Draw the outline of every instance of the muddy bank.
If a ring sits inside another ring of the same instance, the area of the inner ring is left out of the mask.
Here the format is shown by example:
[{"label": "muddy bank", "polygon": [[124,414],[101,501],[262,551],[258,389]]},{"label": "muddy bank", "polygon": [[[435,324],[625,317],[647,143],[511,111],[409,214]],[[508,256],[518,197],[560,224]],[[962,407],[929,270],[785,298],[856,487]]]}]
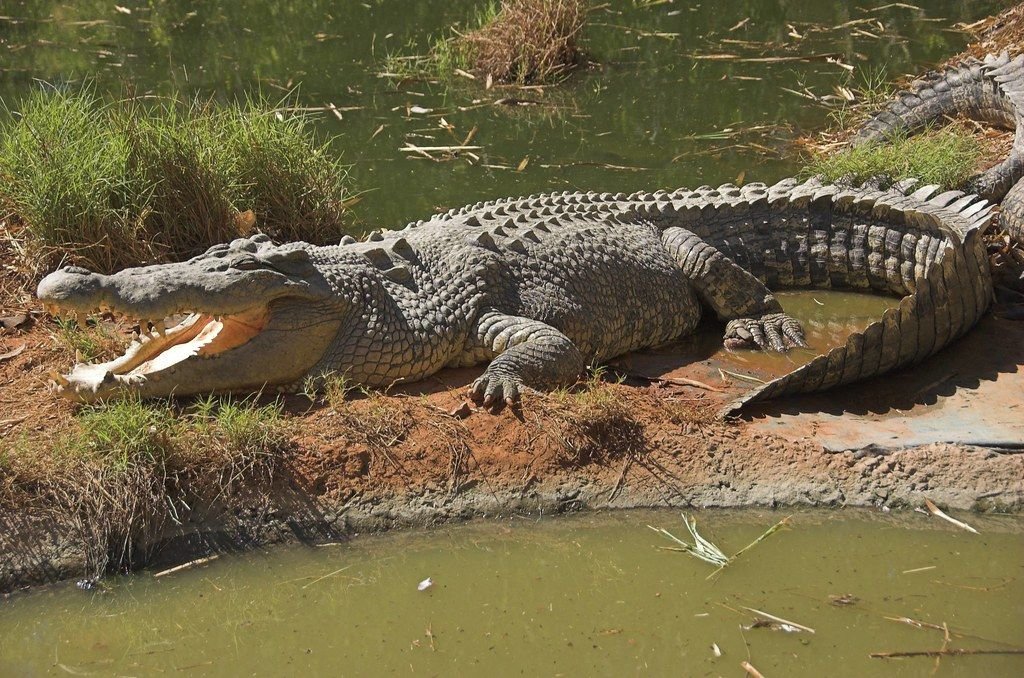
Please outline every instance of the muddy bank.
[{"label": "muddy bank", "polygon": [[[215,506],[174,515],[148,564],[158,567],[209,554],[289,541],[333,541],[363,532],[437,524],[476,518],[541,517],[571,511],[638,507],[855,506],[902,510],[921,506],[925,497],[950,510],[1019,511],[1024,507],[1024,456],[1005,449],[933,441],[903,449],[898,434],[883,447],[866,440],[882,419],[862,419],[859,442],[852,450],[824,442],[824,422],[810,418],[766,432],[763,420],[720,422],[712,414],[751,385],[718,371],[739,369],[713,355],[708,346],[719,346],[721,328],[712,328],[707,336],[674,353],[630,357],[620,362],[628,379],[584,386],[565,396],[528,396],[521,409],[495,415],[464,408],[464,391],[478,370],[447,371],[430,381],[391,395],[362,397],[336,406],[295,396],[284,402],[291,430],[289,450],[276,461],[271,485],[255,482]],[[0,337],[0,384],[0,434],[6,449],[70,426],[76,409],[46,392],[47,371],[70,361],[67,348],[58,348],[52,337],[56,325],[29,301],[0,301],[0,312],[32,311],[37,319]],[[35,583],[87,576],[90,529],[74,516],[53,511],[44,501],[0,502],[0,592]],[[922,420],[964,405],[954,399],[955,393],[977,392],[980,385],[1020,380],[1024,342],[1012,342],[994,367],[969,360],[953,370],[936,357],[938,373],[905,385],[907,403],[879,408],[877,397],[902,377],[875,383],[857,407],[882,417]],[[838,412],[846,423],[853,411],[841,393],[830,393],[804,411]],[[977,329],[968,339],[993,352]],[[982,410],[994,404],[983,397],[968,404]],[[965,351],[963,341],[942,355]],[[744,366],[739,370],[756,379],[759,372]]]},{"label": "muddy bank", "polygon": [[[273,484],[219,512],[195,513],[167,531],[151,562],[154,568],[204,555],[290,541],[333,541],[363,532],[445,523],[475,518],[542,517],[570,511],[635,507],[853,506],[904,509],[921,506],[925,498],[955,510],[1018,511],[1024,508],[1024,456],[991,449],[940,444],[883,452],[869,450],[829,452],[811,440],[794,441],[756,431],[750,423],[682,420],[678,409],[681,399],[714,400],[684,387],[642,387],[620,384],[601,385],[633,414],[591,438],[568,426],[548,398],[528,398],[520,412],[495,415],[475,412],[462,421],[446,414],[461,402],[461,383],[471,375],[456,371],[432,393],[388,397],[388,416],[407,422],[400,440],[383,451],[340,420],[346,415],[325,407],[302,416],[294,455],[280,461]],[[84,575],[86,559],[81,527],[64,522],[40,508],[0,513],[0,590],[31,584]],[[640,442],[627,449],[605,444],[626,431]],[[381,401],[355,401],[348,416],[364,416]]]}]

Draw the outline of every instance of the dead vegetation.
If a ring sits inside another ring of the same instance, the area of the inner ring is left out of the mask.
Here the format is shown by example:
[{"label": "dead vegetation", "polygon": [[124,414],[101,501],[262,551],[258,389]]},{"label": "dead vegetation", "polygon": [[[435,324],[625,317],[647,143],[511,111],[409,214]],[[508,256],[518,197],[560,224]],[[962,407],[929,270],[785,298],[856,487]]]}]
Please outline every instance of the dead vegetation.
[{"label": "dead vegetation", "polygon": [[1019,53],[1024,45],[1024,3],[1018,3],[998,14],[965,26],[959,27],[973,34],[974,38],[963,53],[946,61],[951,64],[961,60],[966,56],[981,58],[988,54],[1008,51],[1012,54]]},{"label": "dead vegetation", "polygon": [[500,7],[491,19],[478,28],[453,38],[453,49],[462,52],[473,73],[479,77],[501,83],[531,84],[556,82],[583,61],[579,41],[586,14],[585,2],[581,0],[503,0]]},{"label": "dead vegetation", "polygon": [[625,458],[638,458],[647,450],[648,442],[643,424],[624,395],[622,386],[604,381],[602,372],[597,371],[579,388],[560,390],[541,398],[541,415],[536,421],[543,431],[557,443],[563,463],[573,467]]},{"label": "dead vegetation", "polygon": [[[320,396],[307,394],[313,401],[319,399],[331,409],[337,419],[339,433],[351,443],[361,445],[370,453],[372,459],[383,459],[393,467],[400,467],[400,462],[390,452],[408,436],[413,427],[414,422],[404,398],[389,396],[381,391],[354,386],[345,375],[328,375],[323,380]],[[352,400],[353,393],[360,397]]]},{"label": "dead vegetation", "polygon": [[580,42],[587,14],[586,0],[502,0],[484,5],[469,21],[466,29],[451,28],[448,35],[435,39],[427,54],[389,54],[384,58],[382,77],[405,79],[428,78],[442,80],[461,78],[480,81],[488,89],[497,84],[533,87],[557,83],[585,61]]}]

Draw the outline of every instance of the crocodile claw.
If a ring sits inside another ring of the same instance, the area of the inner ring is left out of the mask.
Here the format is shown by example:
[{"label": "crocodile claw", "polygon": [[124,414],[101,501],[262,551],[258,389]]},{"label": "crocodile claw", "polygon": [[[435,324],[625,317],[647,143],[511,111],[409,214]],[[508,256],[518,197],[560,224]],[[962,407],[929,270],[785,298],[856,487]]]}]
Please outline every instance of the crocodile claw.
[{"label": "crocodile claw", "polygon": [[508,375],[494,374],[486,370],[483,375],[474,381],[469,390],[469,394],[473,401],[487,408],[497,407],[503,404],[508,406],[512,406],[519,402],[522,384],[519,379]]},{"label": "crocodile claw", "polygon": [[727,349],[754,348],[784,352],[793,346],[802,347],[807,346],[803,329],[797,320],[784,313],[773,313],[754,318],[745,318],[735,319],[727,323],[723,343]]}]

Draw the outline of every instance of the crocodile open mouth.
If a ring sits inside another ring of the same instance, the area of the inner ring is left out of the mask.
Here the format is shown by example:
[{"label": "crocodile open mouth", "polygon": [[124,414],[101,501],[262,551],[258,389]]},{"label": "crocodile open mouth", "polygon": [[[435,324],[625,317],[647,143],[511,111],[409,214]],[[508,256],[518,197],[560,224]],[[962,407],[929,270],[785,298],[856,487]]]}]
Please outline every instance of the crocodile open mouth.
[{"label": "crocodile open mouth", "polygon": [[[138,331],[123,355],[105,363],[78,362],[68,374],[60,375],[55,372],[50,375],[50,387],[52,391],[69,397],[90,400],[99,397],[121,385],[137,386],[147,381],[156,381],[185,361],[201,359],[214,359],[249,342],[263,331],[269,320],[270,314],[267,306],[258,306],[240,313],[225,315],[194,312],[168,329],[165,321],[140,321]],[[84,316],[79,315],[79,324],[84,323]]]}]

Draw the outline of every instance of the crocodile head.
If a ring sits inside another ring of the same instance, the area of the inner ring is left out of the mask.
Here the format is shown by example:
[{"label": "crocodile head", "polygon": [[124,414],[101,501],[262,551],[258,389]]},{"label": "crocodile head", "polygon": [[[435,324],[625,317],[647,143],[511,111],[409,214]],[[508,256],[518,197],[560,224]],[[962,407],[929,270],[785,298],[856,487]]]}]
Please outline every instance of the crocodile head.
[{"label": "crocodile head", "polygon": [[[266,236],[260,235],[217,246],[188,261],[126,269],[112,275],[97,274],[78,267],[65,267],[42,279],[36,294],[52,312],[74,313],[82,324],[87,313],[109,312],[139,319],[140,332],[120,357],[101,364],[78,363],[67,375],[52,374],[51,389],[74,400],[87,401],[133,393],[145,398],[285,386],[299,381],[322,357],[344,318],[344,308],[301,244],[277,247]],[[167,328],[166,317],[188,314],[183,320]]]}]

